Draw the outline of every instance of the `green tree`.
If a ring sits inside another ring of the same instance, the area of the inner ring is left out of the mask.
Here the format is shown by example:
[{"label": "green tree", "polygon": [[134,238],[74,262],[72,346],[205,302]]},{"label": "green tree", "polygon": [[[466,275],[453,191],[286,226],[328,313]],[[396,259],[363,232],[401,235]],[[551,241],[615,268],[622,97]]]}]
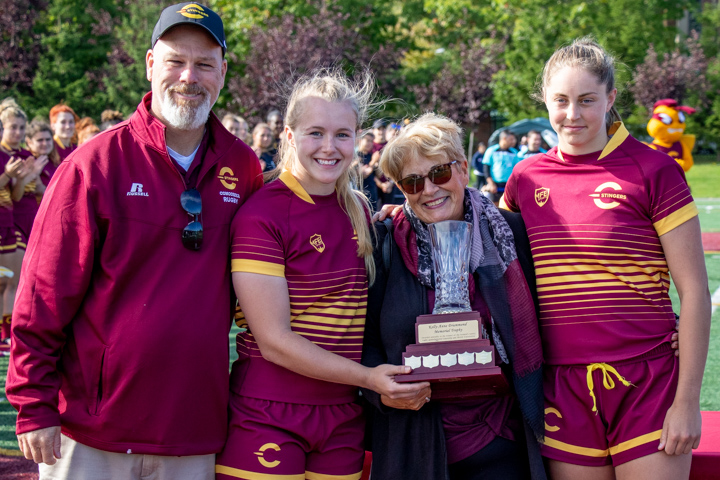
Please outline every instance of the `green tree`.
[{"label": "green tree", "polygon": [[108,56],[107,74],[102,78],[105,89],[106,108],[118,109],[126,115],[131,114],[136,108],[144,94],[150,89],[150,85],[146,78],[145,61],[146,52],[150,48],[150,44],[153,28],[164,6],[157,4],[128,0],[122,14],[122,19],[115,27],[113,33],[113,47]]},{"label": "green tree", "polygon": [[38,63],[38,69],[33,81],[33,97],[29,99],[28,109],[35,114],[47,115],[50,108],[61,100],[74,108],[79,115],[91,114],[102,110],[106,103],[105,87],[103,78],[108,59],[107,54],[112,50],[113,38],[112,33],[119,9],[119,2],[112,0],[94,0],[88,3],[71,0],[50,0],[42,18],[40,32],[43,52]]},{"label": "green tree", "polygon": [[[544,63],[557,48],[579,37],[591,35],[620,59],[617,83],[620,87],[630,80],[630,71],[643,60],[648,44],[653,43],[661,54],[672,49],[678,32],[673,22],[683,17],[684,9],[690,6],[690,1],[652,0],[614,0],[572,1],[560,2],[556,0],[508,0],[497,13],[499,35],[507,35],[507,45],[505,57],[506,68],[496,74],[493,90],[498,108],[512,121],[523,117],[544,114],[544,108],[529,98],[535,88]],[[625,93],[620,99],[618,107],[626,112],[632,105],[632,99]]]}]

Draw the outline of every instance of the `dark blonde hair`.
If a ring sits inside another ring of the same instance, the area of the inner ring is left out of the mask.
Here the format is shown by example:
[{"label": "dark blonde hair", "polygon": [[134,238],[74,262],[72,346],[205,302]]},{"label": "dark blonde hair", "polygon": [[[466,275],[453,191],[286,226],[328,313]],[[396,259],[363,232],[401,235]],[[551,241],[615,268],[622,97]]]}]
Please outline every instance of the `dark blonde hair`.
[{"label": "dark blonde hair", "polygon": [[[60,162],[60,157],[57,151],[54,139],[53,138],[53,131],[49,124],[44,121],[35,118],[33,121],[29,123],[25,131],[26,139],[32,139],[36,134],[44,132],[49,133],[52,143],[52,149],[48,156],[51,162],[56,166],[58,166]],[[30,152],[35,156],[36,152]]]},{"label": "dark blonde hair", "polygon": [[[323,68],[316,70],[300,79],[296,82],[290,95],[284,119],[286,124],[291,130],[296,128],[302,119],[304,100],[310,97],[319,98],[332,103],[347,103],[354,111],[356,118],[355,132],[367,119],[369,109],[374,107],[375,89],[374,77],[366,71],[357,82],[351,80],[338,68],[329,69]],[[345,210],[358,237],[358,256],[364,258],[366,268],[370,284],[375,280],[375,268],[372,254],[373,248],[368,222],[368,213],[372,210],[367,197],[352,186],[363,184],[355,178],[357,174],[356,170],[348,167],[337,180],[336,187],[338,199]],[[279,162],[277,167],[266,175],[266,180],[276,179],[284,169],[292,171],[292,168],[298,160],[296,150],[285,140],[280,143]]]},{"label": "dark blonde hair", "polygon": [[0,104],[0,122],[4,123],[11,117],[22,118],[26,123],[28,119],[26,114],[20,107],[13,98],[9,97],[3,100]]},{"label": "dark blonde hair", "polygon": [[[572,44],[556,50],[544,66],[539,90],[533,96],[537,101],[544,102],[546,89],[553,75],[559,70],[566,67],[576,67],[581,68],[595,76],[601,84],[606,86],[606,93],[609,94],[615,88],[615,58],[601,46],[590,36],[575,39]],[[614,105],[606,115],[606,124],[608,128],[615,122],[622,120]]]},{"label": "dark blonde hair", "polygon": [[462,128],[453,121],[446,117],[432,113],[426,113],[402,129],[399,134],[383,148],[379,166],[384,173],[396,182],[401,179],[404,165],[410,159],[420,156],[430,159],[445,159],[462,162],[466,160],[463,150],[462,141]]}]

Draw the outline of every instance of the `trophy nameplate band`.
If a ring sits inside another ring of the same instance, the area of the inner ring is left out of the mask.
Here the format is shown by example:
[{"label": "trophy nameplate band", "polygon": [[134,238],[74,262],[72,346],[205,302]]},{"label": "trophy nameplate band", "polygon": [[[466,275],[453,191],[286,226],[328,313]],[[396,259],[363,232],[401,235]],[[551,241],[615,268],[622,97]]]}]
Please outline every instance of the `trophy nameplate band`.
[{"label": "trophy nameplate band", "polygon": [[466,320],[464,321],[430,323],[417,325],[417,340],[419,344],[456,341],[465,340],[476,340],[480,338],[479,320]]}]

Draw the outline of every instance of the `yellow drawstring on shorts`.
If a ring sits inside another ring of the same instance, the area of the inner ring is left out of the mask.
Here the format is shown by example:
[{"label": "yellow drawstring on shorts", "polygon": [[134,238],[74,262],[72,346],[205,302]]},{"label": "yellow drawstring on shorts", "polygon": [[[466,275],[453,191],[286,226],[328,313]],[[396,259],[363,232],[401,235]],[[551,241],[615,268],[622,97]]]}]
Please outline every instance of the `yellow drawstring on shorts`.
[{"label": "yellow drawstring on shorts", "polygon": [[612,374],[627,387],[634,385],[619,374],[615,368],[605,363],[594,363],[587,366],[587,383],[593,402],[592,412],[597,412],[596,399],[593,389],[594,389],[594,384],[592,374],[594,370],[601,370],[603,374],[603,383],[606,389],[611,391],[615,386],[615,382],[610,374]]}]

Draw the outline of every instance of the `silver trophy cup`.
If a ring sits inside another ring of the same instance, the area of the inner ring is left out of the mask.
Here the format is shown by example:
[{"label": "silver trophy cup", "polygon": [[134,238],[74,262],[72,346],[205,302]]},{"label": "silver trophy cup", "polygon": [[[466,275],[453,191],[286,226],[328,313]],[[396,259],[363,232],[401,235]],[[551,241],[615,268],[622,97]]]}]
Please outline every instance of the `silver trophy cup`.
[{"label": "silver trophy cup", "polygon": [[468,285],[470,250],[472,231],[470,222],[449,220],[429,225],[435,276],[435,305],[432,314],[443,314],[467,312],[471,312]]}]

